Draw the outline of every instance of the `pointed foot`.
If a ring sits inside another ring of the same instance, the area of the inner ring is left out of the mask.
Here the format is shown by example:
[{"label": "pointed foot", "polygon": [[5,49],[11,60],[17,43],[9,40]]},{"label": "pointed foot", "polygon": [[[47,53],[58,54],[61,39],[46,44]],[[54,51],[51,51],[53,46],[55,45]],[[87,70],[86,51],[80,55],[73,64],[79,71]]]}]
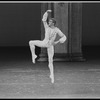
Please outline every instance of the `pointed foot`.
[{"label": "pointed foot", "polygon": [[52,75],[50,75],[51,81],[51,83],[54,83],[54,76]]},{"label": "pointed foot", "polygon": [[37,55],[34,55],[33,58],[32,62],[35,64],[35,60],[37,57]]}]

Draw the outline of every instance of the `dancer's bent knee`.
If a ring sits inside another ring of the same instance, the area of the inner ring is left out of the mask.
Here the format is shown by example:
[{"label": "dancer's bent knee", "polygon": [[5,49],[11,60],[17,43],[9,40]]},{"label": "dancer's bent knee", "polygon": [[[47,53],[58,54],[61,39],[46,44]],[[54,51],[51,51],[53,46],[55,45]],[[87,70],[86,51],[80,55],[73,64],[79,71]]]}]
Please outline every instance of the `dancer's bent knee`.
[{"label": "dancer's bent knee", "polygon": [[35,47],[34,41],[29,41],[29,46],[31,47]]},{"label": "dancer's bent knee", "polygon": [[32,41],[29,41],[29,45],[31,46],[32,45]]}]

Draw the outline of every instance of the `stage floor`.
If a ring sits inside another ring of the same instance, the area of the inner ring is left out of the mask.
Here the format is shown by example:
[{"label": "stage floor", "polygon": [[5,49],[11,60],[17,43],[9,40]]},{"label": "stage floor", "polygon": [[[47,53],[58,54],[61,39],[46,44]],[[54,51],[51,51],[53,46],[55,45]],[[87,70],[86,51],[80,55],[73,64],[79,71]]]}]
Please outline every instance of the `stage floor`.
[{"label": "stage floor", "polygon": [[49,77],[50,72],[49,74],[48,62],[36,62],[36,64],[33,64],[31,61],[31,53],[24,50],[24,52],[19,50],[6,52],[8,51],[6,50],[2,50],[0,54],[0,98],[100,98],[100,57],[96,55],[94,57],[92,56],[85,56],[87,60],[84,62],[54,62],[54,72],[55,82],[56,83],[52,84]]}]

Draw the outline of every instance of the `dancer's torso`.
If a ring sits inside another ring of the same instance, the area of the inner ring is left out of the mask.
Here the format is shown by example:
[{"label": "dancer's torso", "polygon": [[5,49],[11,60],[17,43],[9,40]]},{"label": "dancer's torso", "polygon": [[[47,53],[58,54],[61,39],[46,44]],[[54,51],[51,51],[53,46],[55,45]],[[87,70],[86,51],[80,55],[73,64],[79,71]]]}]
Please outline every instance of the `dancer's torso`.
[{"label": "dancer's torso", "polygon": [[57,31],[58,28],[56,27],[53,29],[49,27],[48,26],[45,30],[45,37],[43,41],[47,44],[49,45],[53,45],[52,44],[54,41],[56,37]]}]

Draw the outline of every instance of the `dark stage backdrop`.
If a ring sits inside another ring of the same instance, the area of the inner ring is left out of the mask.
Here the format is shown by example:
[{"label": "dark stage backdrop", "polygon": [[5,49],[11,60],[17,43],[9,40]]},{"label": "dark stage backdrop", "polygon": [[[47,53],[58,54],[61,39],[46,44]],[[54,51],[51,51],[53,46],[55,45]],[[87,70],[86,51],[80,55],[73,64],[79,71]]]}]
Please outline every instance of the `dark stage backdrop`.
[{"label": "dark stage backdrop", "polygon": [[16,3],[14,4],[10,3],[4,4],[6,3],[2,4],[1,2],[0,7],[0,46],[28,46],[29,44],[29,40],[34,40],[42,38],[40,36],[40,34],[41,30],[40,32],[41,26],[41,5],[38,3],[28,3],[30,4],[25,3],[21,4],[23,3]]},{"label": "dark stage backdrop", "polygon": [[82,44],[85,46],[90,46],[88,45],[93,46],[94,45],[95,46],[99,46],[100,44],[100,3],[83,3],[83,8],[81,9],[83,9],[82,13],[83,11],[82,16]]},{"label": "dark stage backdrop", "polygon": [[[39,3],[28,3],[30,4],[24,3],[17,3],[13,4],[8,3],[6,4],[0,3],[0,46],[28,46],[28,45],[29,40],[32,40],[41,39],[40,35],[41,29],[41,4]],[[100,3],[83,3],[82,14],[82,44],[85,45],[100,45]]]}]

